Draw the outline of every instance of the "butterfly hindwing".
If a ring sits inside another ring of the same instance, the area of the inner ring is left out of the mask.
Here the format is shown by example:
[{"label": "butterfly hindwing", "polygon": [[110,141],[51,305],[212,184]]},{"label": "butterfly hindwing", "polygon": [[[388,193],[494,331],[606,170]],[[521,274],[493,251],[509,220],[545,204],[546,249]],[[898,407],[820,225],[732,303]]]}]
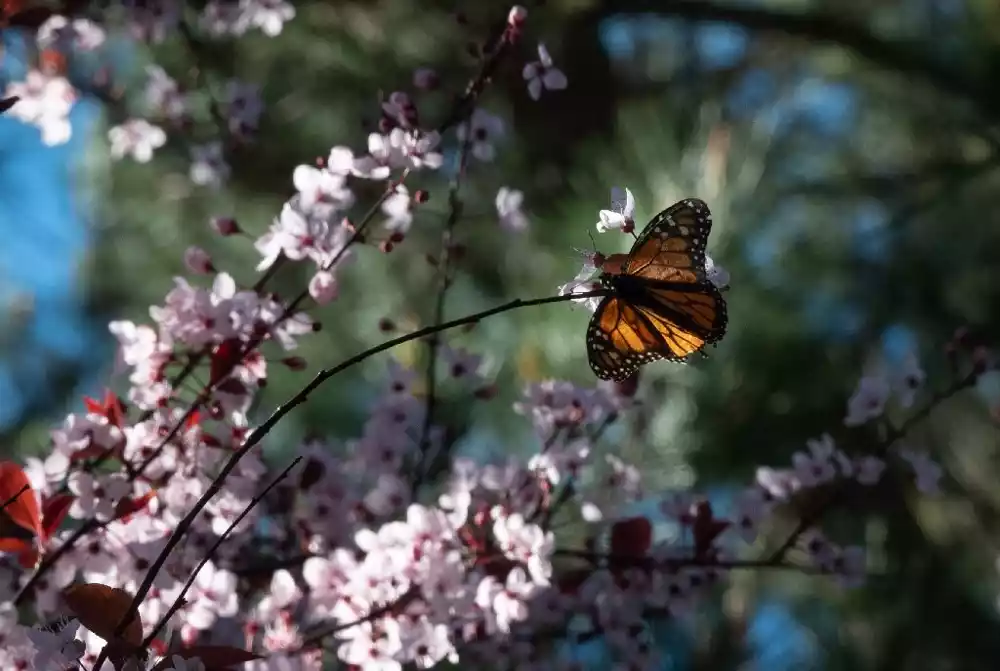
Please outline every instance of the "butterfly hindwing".
[{"label": "butterfly hindwing", "polygon": [[[691,343],[699,339],[705,344],[712,344],[721,340],[725,333],[728,322],[726,303],[719,289],[707,281],[695,285],[650,281],[642,283],[641,288],[633,300],[644,316],[650,320],[669,344],[675,331],[685,331],[692,336]],[[660,323],[671,323],[672,333],[660,328]]]},{"label": "butterfly hindwing", "polygon": [[633,246],[624,269],[624,274],[647,279],[695,284],[705,281],[705,251],[712,224],[710,209],[702,200],[692,198],[683,200],[661,212],[653,218],[642,232]]},{"label": "butterfly hindwing", "polygon": [[637,309],[619,296],[609,295],[602,300],[590,321],[587,334],[588,359],[595,374],[601,379],[619,381],[626,379],[634,373],[640,365],[668,356],[664,342],[653,325]]}]

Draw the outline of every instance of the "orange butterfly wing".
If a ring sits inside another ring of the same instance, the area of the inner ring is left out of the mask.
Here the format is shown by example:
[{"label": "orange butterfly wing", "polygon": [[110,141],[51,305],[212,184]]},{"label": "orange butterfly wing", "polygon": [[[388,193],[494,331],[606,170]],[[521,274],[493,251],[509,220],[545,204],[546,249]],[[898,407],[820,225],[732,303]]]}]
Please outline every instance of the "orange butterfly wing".
[{"label": "orange butterfly wing", "polygon": [[698,199],[685,199],[661,212],[652,219],[635,242],[623,270],[623,274],[654,280],[695,284],[706,281],[705,266],[705,251],[712,224],[711,214],[706,204]]},{"label": "orange butterfly wing", "polygon": [[591,319],[587,334],[588,359],[595,374],[601,379],[619,381],[626,379],[634,373],[640,365],[666,357],[664,342],[653,325],[633,306],[618,296],[612,294],[602,300]]},{"label": "orange butterfly wing", "polygon": [[598,378],[619,381],[629,377],[643,364],[660,359],[679,362],[724,337],[728,321],[726,304],[721,292],[707,278],[705,270],[705,249],[712,222],[708,206],[699,199],[686,199],[663,211],[651,220],[633,246],[618,278],[612,272],[604,282],[616,291],[600,303],[588,327],[587,338],[589,361]]}]

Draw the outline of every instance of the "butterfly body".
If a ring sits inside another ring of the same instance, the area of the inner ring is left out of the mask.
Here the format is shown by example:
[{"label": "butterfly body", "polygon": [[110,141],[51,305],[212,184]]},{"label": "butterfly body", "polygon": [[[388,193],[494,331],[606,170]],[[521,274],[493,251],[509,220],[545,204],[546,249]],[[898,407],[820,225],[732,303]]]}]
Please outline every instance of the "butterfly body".
[{"label": "butterfly body", "polygon": [[661,359],[679,362],[717,342],[725,335],[727,320],[726,306],[720,290],[707,278],[705,248],[711,227],[711,216],[705,203],[696,199],[687,199],[672,206],[654,217],[639,236],[628,255],[612,255],[602,267],[601,283],[610,292],[598,305],[587,331],[588,359],[593,370],[600,379],[620,381],[630,377],[642,364]]}]

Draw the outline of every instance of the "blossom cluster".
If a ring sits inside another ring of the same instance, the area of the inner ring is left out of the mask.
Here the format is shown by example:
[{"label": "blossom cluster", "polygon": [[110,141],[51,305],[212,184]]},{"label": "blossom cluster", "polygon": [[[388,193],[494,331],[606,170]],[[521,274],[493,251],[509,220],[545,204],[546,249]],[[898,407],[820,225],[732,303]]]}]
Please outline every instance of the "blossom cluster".
[{"label": "blossom cluster", "polygon": [[[465,177],[468,157],[489,164],[504,137],[504,122],[481,105],[491,66],[522,41],[527,12],[514,6],[478,73],[459,98],[457,120],[434,127],[423,122],[417,104],[433,73],[416,72],[413,92],[396,91],[380,103],[381,123],[360,149],[338,144],[316,165],[300,165],[290,177],[296,191],[264,231],[221,215],[210,222],[220,245],[252,239],[261,280],[243,287],[202,248],[191,247],[183,257],[190,276],[178,278],[146,322],[112,321],[126,392],[90,399],[52,431],[47,454],[0,468],[4,512],[23,533],[0,537],[0,668],[49,670],[122,668],[191,671],[243,663],[248,670],[321,669],[327,649],[344,663],[363,669],[429,668],[443,661],[522,668],[574,668],[575,662],[545,642],[602,639],[625,668],[662,668],[650,627],[657,618],[685,618],[733,571],[761,566],[751,555],[777,523],[777,513],[805,491],[852,483],[876,488],[890,464],[908,467],[920,490],[932,493],[942,472],[929,455],[898,444],[906,432],[898,426],[876,453],[854,454],[825,434],[795,454],[788,469],[762,469],[737,493],[732,512],[701,495],[646,491],[639,466],[619,458],[606,433],[637,404],[635,384],[576,385],[555,379],[529,385],[511,411],[533,436],[526,454],[484,463],[457,455],[435,411],[435,396],[446,386],[484,404],[495,396],[481,355],[435,333],[427,369],[388,359],[383,386],[358,436],[313,437],[296,447],[297,461],[282,473],[263,457],[271,421],[258,424],[250,409],[274,368],[300,370],[308,365],[294,350],[319,329],[306,304],[336,304],[341,269],[365,244],[390,253],[418,222],[427,191],[413,188],[412,178],[445,172],[445,152],[461,155],[453,185]],[[792,533],[766,562],[773,567],[812,570],[854,585],[864,578],[865,550],[824,538],[817,521]],[[45,142],[65,141],[73,89],[51,59],[6,93],[20,96],[13,115],[41,128]],[[225,138],[194,149],[191,177],[196,184],[221,185],[228,174],[224,139],[250,137],[264,111],[252,85],[234,82],[220,107]],[[866,376],[847,405],[846,428],[881,422],[889,402],[910,409],[921,397],[925,376],[915,355],[902,370]],[[295,12],[290,2],[242,0],[238,3],[208,2],[200,23],[206,37],[257,29],[276,37]],[[94,50],[104,44],[103,30],[91,21],[53,16],[35,36],[42,51]],[[112,156],[146,162],[168,139],[163,126],[135,117],[108,132]],[[180,130],[189,114],[188,93],[162,69],[150,68],[146,99],[158,116]],[[183,21],[177,4],[126,6],[126,23],[135,34],[160,39]],[[519,71],[531,99],[569,84],[543,45]],[[633,232],[635,201],[626,189],[599,216],[598,231]],[[528,226],[521,191],[502,186],[495,201],[499,225],[516,232]],[[298,296],[278,296],[264,286],[272,273],[302,262],[311,278]],[[559,290],[569,300],[591,289],[601,262],[590,254],[579,277]],[[359,182],[382,186],[382,196],[361,216]],[[958,389],[993,365],[979,350]],[[728,273],[709,259],[705,275],[721,289],[730,285]],[[305,398],[311,387],[274,413],[277,420]],[[376,347],[343,368],[387,348]],[[657,513],[636,513],[651,501]]]}]

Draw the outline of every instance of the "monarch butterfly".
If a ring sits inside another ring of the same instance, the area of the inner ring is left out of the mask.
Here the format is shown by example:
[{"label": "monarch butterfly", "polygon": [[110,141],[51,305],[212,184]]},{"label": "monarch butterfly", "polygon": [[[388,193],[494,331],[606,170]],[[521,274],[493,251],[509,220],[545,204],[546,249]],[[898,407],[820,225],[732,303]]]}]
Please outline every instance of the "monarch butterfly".
[{"label": "monarch butterfly", "polygon": [[612,292],[601,300],[589,324],[586,339],[590,366],[600,379],[621,381],[629,377],[643,364],[661,359],[679,362],[708,345],[720,341],[725,334],[727,323],[726,304],[719,289],[707,278],[705,249],[712,222],[708,206],[700,199],[685,199],[671,206],[654,217],[638,237],[629,253],[612,255],[601,263],[600,283]]}]

